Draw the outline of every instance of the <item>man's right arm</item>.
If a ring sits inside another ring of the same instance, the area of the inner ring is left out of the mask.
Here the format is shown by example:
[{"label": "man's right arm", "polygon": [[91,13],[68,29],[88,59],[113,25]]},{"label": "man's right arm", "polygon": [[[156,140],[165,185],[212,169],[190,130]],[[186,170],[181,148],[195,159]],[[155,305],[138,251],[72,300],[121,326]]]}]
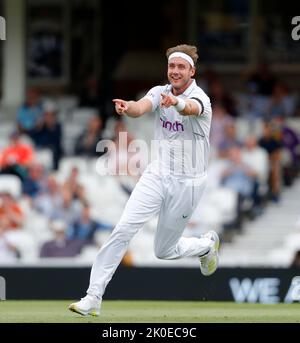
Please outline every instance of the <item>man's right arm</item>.
[{"label": "man's right arm", "polygon": [[138,101],[127,101],[120,99],[112,99],[115,104],[115,108],[117,113],[121,115],[127,115],[131,117],[137,117],[141,116],[146,113],[152,111],[152,104],[150,100],[146,98],[143,98]]}]

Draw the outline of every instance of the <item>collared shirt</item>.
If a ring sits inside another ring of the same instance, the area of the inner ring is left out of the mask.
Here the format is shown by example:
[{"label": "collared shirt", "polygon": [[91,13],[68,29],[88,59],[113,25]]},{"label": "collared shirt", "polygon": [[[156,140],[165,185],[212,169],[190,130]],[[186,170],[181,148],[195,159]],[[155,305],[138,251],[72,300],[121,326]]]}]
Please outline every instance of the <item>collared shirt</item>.
[{"label": "collared shirt", "polygon": [[181,94],[178,97],[195,101],[199,109],[199,114],[195,115],[183,116],[172,106],[168,108],[160,106],[161,97],[161,93],[172,95],[172,87],[170,84],[163,86],[157,86],[153,88],[144,96],[152,102],[152,111],[155,115],[155,140],[157,141],[158,159],[160,165],[164,167],[164,172],[175,175],[182,176],[195,177],[204,173],[207,169],[209,153],[209,137],[212,115],[211,103],[209,98],[201,88],[197,86],[194,79],[190,86]]}]

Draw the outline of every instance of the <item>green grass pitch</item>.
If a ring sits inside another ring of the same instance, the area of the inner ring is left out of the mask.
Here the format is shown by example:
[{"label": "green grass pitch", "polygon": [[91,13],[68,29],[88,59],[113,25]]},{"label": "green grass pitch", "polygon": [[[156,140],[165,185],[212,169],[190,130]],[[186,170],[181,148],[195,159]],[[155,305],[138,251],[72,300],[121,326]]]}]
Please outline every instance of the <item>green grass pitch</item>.
[{"label": "green grass pitch", "polygon": [[288,304],[269,305],[253,304],[237,304],[229,302],[169,301],[103,301],[102,308],[102,314],[98,317],[83,317],[74,313],[70,312],[67,308],[71,301],[0,301],[0,323],[89,323],[93,322],[98,323],[115,323],[119,322],[126,323],[222,323],[276,323],[280,322],[291,323],[300,323],[300,303]]}]

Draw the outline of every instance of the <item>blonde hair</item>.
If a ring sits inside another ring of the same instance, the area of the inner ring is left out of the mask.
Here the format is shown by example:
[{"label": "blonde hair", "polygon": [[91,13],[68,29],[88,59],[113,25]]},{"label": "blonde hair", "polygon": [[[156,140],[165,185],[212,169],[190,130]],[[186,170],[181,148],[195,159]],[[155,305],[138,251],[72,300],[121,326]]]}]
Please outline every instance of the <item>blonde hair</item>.
[{"label": "blonde hair", "polygon": [[195,66],[196,65],[198,58],[197,47],[195,46],[184,44],[183,44],[167,49],[166,54],[166,55],[168,59],[170,55],[175,52],[181,52],[186,54],[191,57],[194,62]]}]

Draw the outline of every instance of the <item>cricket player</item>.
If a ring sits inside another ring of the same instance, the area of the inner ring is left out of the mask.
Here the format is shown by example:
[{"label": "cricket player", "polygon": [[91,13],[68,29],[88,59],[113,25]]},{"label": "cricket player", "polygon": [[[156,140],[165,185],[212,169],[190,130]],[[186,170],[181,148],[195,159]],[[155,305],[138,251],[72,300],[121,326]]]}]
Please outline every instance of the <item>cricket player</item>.
[{"label": "cricket player", "polygon": [[121,218],[107,241],[100,249],[92,267],[89,286],[86,296],[79,301],[70,305],[69,310],[84,315],[99,315],[103,295],[108,284],[127,250],[129,242],[150,218],[157,214],[159,215],[157,230],[155,235],[154,248],[155,255],[160,259],[177,259],[189,256],[199,256],[200,267],[202,274],[208,276],[216,271],[218,264],[219,237],[213,230],[198,238],[189,238],[181,237],[187,223],[198,204],[205,187],[209,150],[209,136],[212,114],[210,99],[196,83],[194,78],[198,56],[196,47],[184,44],[168,49],[166,53],[168,64],[167,73],[169,84],[152,88],[140,101],[127,101],[120,99],[114,99],[115,109],[118,114],[133,117],[139,117],[146,113],[152,112],[156,121],[155,138],[160,142],[158,155],[157,159],[150,163],[136,185],[126,205]]}]

